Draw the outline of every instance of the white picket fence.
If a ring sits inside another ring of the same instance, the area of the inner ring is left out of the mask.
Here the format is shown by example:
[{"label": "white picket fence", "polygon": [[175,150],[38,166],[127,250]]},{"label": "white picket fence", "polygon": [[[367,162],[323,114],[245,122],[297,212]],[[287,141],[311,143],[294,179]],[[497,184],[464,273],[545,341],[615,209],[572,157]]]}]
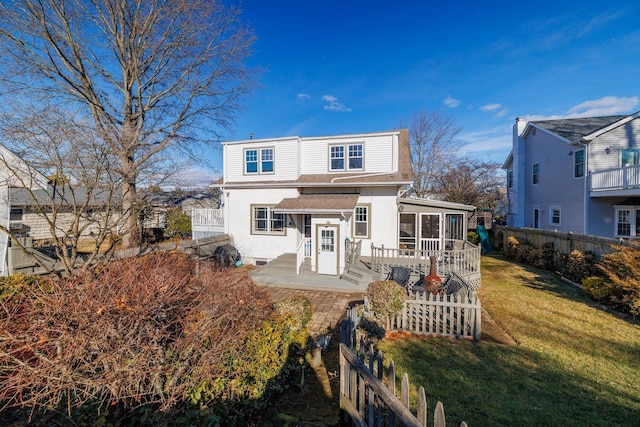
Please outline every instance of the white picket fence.
[{"label": "white picket fence", "polygon": [[[390,331],[402,331],[417,334],[424,334],[456,337],[480,340],[481,330],[481,303],[474,291],[465,291],[458,294],[447,295],[443,294],[432,294],[428,292],[416,292],[411,299],[406,300],[403,309],[399,314],[388,321],[385,330]],[[369,308],[365,297],[365,311]]]},{"label": "white picket fence", "polygon": [[[425,390],[421,385],[418,390],[417,405],[413,413],[409,405],[410,387],[408,375],[403,373],[399,397],[397,393],[395,364],[391,360],[386,373],[381,352],[375,352],[371,343],[365,355],[365,344],[363,339],[357,340],[356,329],[360,319],[355,308],[347,311],[347,317],[342,324],[342,341],[340,345],[340,402],[345,424],[361,427],[386,426],[395,426],[426,427],[429,421]],[[447,427],[443,404],[438,401],[433,412],[432,425],[436,427]],[[467,427],[467,423],[463,421],[459,427]]]}]

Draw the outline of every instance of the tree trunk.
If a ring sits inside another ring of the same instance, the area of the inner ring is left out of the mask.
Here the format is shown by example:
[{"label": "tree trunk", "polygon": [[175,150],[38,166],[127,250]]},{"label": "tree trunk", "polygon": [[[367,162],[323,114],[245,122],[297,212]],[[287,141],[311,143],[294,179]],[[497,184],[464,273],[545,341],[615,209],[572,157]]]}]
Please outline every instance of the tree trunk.
[{"label": "tree trunk", "polygon": [[140,243],[136,237],[137,224],[136,205],[136,187],[135,164],[133,156],[127,156],[122,159],[123,183],[122,220],[123,228],[121,231],[123,248],[130,248]]}]

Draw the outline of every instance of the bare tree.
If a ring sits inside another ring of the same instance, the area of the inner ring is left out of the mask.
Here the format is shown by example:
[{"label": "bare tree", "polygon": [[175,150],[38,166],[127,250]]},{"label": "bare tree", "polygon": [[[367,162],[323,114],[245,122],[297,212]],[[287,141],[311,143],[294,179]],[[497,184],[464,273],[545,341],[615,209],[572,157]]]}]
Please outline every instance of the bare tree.
[{"label": "bare tree", "polygon": [[239,9],[226,7],[214,0],[12,0],[0,4],[0,71],[3,75],[0,91],[6,105],[18,105],[21,100],[28,99],[37,106],[46,101],[87,119],[100,144],[97,148],[112,161],[108,177],[116,177],[121,185],[124,245],[130,245],[129,232],[134,228],[137,217],[135,213],[136,185],[145,166],[162,155],[198,157],[202,149],[219,138],[220,134],[232,121],[241,97],[249,92],[253,85],[253,72],[245,66],[255,36],[241,25]]},{"label": "bare tree", "polygon": [[494,211],[499,208],[502,198],[501,189],[505,183],[501,174],[500,164],[467,158],[459,158],[451,163],[446,163],[444,172],[436,177],[433,190],[441,200],[466,204]]},{"label": "bare tree", "polygon": [[[14,115],[0,114],[0,134],[11,140],[13,153],[7,151],[0,154],[0,168],[13,179],[5,203],[12,206],[21,206],[37,227],[29,231],[32,238],[40,239],[53,247],[61,264],[51,265],[36,256],[35,261],[49,271],[60,268],[70,272],[92,265],[96,260],[112,253],[118,240],[116,236],[123,226],[120,204],[121,176],[113,173],[114,165],[118,160],[116,156],[107,154],[102,150],[102,141],[82,118],[68,115],[68,111],[50,107],[42,110],[24,111]],[[0,229],[11,237],[12,244],[26,250],[18,237],[23,237],[23,230]],[[22,163],[32,168],[30,174],[20,173]],[[33,177],[38,174],[46,178],[34,183]]]},{"label": "bare tree", "polygon": [[408,129],[410,142],[414,180],[414,189],[418,197],[424,197],[433,193],[434,186],[436,178],[442,175],[446,170],[446,165],[457,153],[462,144],[456,137],[462,129],[454,120],[444,115],[440,112],[424,110],[413,114],[408,121],[402,121],[399,126]]}]

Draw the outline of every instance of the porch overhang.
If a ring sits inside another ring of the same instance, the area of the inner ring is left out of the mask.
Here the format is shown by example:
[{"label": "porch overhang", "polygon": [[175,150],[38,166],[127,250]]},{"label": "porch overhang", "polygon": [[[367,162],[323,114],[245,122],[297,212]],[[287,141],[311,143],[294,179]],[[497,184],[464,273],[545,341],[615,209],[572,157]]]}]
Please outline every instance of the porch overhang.
[{"label": "porch overhang", "polygon": [[359,198],[359,194],[304,194],[294,198],[286,198],[270,209],[276,213],[299,214],[341,214],[352,213],[356,205]]}]

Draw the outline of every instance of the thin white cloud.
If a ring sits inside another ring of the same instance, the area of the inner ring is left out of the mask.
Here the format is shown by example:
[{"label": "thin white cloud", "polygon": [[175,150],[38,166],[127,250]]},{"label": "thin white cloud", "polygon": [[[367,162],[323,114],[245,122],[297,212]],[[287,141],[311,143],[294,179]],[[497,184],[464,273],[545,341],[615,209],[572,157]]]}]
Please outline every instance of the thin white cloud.
[{"label": "thin white cloud", "polygon": [[473,154],[477,157],[483,155],[496,160],[502,161],[507,155],[512,147],[511,126],[499,126],[499,127],[461,134],[459,137],[464,144],[461,150],[462,154]]},{"label": "thin white cloud", "polygon": [[626,114],[636,109],[640,103],[640,99],[636,96],[632,97],[623,97],[607,96],[602,98],[594,100],[589,100],[572,107],[564,114],[559,114],[546,116],[542,115],[527,115],[523,118],[528,121],[543,120],[551,120],[569,118],[594,117],[611,115]]},{"label": "thin white cloud", "polygon": [[298,95],[297,93],[297,98],[300,99],[311,99],[311,96],[309,94],[303,93],[299,93]]},{"label": "thin white cloud", "polygon": [[346,106],[338,101],[337,97],[330,95],[325,95],[321,98],[328,104],[324,106],[325,110],[341,112],[352,112],[351,108],[346,107]]},{"label": "thin white cloud", "polygon": [[617,97],[609,96],[594,100],[589,100],[575,106],[569,110],[569,114],[583,116],[583,117],[605,115],[613,115],[626,112],[632,110],[639,104],[639,97]]},{"label": "thin white cloud", "polygon": [[480,110],[483,111],[488,112],[492,112],[500,109],[501,108],[501,104],[493,103],[495,104],[487,104],[480,107]]},{"label": "thin white cloud", "polygon": [[454,108],[458,107],[461,103],[461,101],[450,96],[447,96],[443,101],[444,105],[445,105],[450,108]]}]

